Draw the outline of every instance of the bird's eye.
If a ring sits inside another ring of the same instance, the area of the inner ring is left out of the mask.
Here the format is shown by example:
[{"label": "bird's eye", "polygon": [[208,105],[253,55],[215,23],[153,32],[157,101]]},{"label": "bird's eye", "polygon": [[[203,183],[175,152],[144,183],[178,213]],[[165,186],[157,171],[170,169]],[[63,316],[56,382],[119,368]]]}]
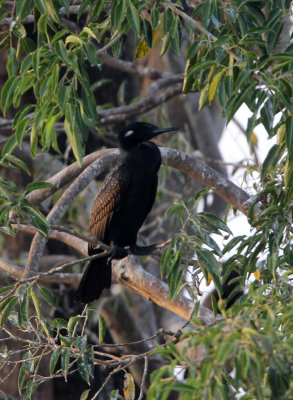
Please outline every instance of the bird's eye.
[{"label": "bird's eye", "polygon": [[130,130],[126,132],[125,137],[127,137],[131,136],[134,132],[133,130]]}]

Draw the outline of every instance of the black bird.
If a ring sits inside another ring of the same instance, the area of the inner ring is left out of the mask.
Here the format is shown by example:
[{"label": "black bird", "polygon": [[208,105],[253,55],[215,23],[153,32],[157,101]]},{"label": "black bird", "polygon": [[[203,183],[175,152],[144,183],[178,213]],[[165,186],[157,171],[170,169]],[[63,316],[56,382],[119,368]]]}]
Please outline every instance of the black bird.
[{"label": "black bird", "polygon": [[[172,127],[163,129],[148,123],[137,122],[128,126],[121,131],[118,138],[119,146],[123,152],[122,162],[110,175],[102,185],[95,198],[90,217],[90,236],[112,246],[113,252],[112,258],[122,258],[127,254],[124,248],[129,247],[132,253],[138,252],[139,248],[136,244],[137,234],[153,205],[157,190],[158,178],[157,174],[161,164],[161,155],[158,146],[149,140],[162,133],[179,129]],[[79,286],[76,297],[80,302],[87,303],[99,298],[104,288],[109,288],[111,284],[111,265],[106,258],[92,260],[87,267]],[[103,251],[88,244],[88,255],[98,254]]]}]

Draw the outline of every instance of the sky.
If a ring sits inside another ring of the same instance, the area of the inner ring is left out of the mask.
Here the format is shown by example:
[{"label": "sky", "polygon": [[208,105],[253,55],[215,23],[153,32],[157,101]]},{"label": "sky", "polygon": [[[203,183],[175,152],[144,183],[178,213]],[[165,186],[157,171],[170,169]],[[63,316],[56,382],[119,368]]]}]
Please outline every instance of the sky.
[{"label": "sky", "polygon": [[[219,144],[219,149],[222,155],[223,161],[231,163],[238,163],[244,160],[249,160],[253,165],[254,161],[254,158],[250,151],[245,134],[240,130],[236,123],[232,120],[225,129]],[[254,133],[257,139],[257,143],[255,147],[255,151],[260,164],[263,162],[270,148],[275,142],[275,138],[270,139],[266,131],[262,125],[255,128]],[[231,213],[228,218],[228,225],[234,235],[249,234],[250,228],[246,217],[239,212],[237,212],[236,217]],[[254,194],[253,182],[258,179],[259,174],[255,172],[253,176],[248,181],[246,185],[243,178],[245,168],[240,168],[233,176],[232,173],[233,167],[227,167],[230,180],[237,185],[240,186],[250,194]],[[248,108],[244,104],[238,111],[235,116],[235,118],[245,129],[247,122],[247,120],[251,114]]]}]

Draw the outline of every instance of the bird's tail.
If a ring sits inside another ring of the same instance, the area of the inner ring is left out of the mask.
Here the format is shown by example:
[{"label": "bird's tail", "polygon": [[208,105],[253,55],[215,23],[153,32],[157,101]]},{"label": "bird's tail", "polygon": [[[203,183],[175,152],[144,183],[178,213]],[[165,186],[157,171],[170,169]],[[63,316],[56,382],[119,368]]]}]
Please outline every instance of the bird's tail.
[{"label": "bird's tail", "polygon": [[82,278],[78,289],[76,295],[76,300],[84,303],[88,303],[99,298],[104,288],[110,288],[111,284],[111,263],[107,263],[107,257],[91,260],[84,273]]}]

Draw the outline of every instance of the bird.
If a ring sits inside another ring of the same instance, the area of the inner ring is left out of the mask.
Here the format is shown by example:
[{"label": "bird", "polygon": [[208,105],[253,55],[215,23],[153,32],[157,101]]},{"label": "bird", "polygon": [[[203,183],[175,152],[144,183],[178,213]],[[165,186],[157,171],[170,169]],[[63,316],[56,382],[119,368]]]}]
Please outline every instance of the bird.
[{"label": "bird", "polygon": [[[90,236],[99,240],[106,244],[111,246],[112,252],[111,260],[125,257],[129,253],[124,249],[129,248],[132,254],[140,254],[141,248],[136,244],[138,231],[152,208],[157,193],[158,173],[161,163],[161,156],[158,146],[151,139],[165,132],[176,131],[177,127],[162,128],[146,122],[136,122],[127,126],[120,131],[118,141],[122,154],[122,160],[103,183],[95,197],[89,221]],[[76,299],[82,303],[88,303],[99,298],[103,290],[111,287],[111,262],[106,257],[91,260],[84,273],[76,294]],[[88,248],[88,255],[100,254],[102,250],[89,243]]]}]

